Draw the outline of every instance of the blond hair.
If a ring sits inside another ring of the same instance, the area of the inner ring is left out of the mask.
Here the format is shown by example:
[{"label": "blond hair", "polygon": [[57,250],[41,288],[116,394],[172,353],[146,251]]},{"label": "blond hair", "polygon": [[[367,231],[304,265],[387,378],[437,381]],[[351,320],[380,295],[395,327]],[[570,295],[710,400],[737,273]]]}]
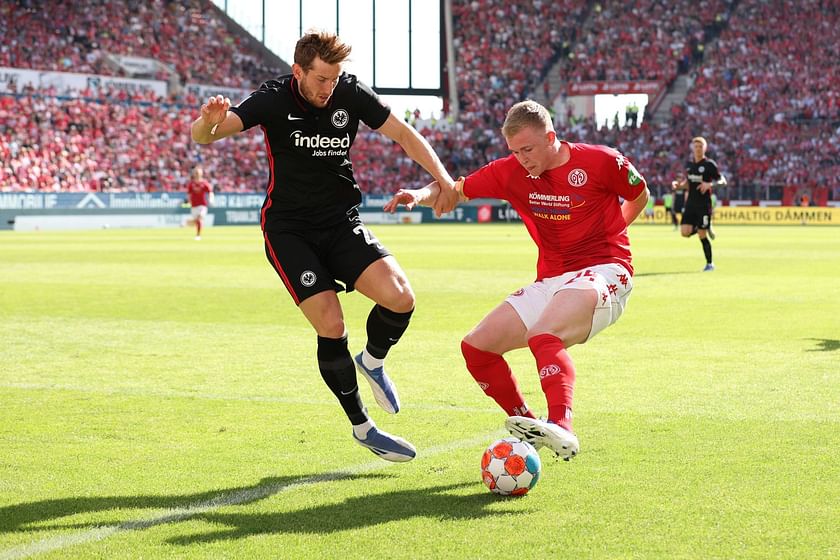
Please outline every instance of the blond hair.
[{"label": "blond hair", "polygon": [[692,139],[692,144],[696,142],[700,142],[703,145],[704,149],[708,147],[708,144],[705,138],[701,136],[697,136]]},{"label": "blond hair", "polygon": [[545,132],[549,132],[554,130],[551,116],[546,108],[540,104],[532,100],[526,100],[515,104],[510,108],[507,114],[501,130],[502,134],[508,139],[525,128],[531,127]]},{"label": "blond hair", "polygon": [[351,46],[343,42],[337,35],[324,31],[310,30],[297,41],[294,53],[294,62],[307,71],[311,69],[313,62],[316,56],[329,65],[342,63],[348,58],[351,51]]}]

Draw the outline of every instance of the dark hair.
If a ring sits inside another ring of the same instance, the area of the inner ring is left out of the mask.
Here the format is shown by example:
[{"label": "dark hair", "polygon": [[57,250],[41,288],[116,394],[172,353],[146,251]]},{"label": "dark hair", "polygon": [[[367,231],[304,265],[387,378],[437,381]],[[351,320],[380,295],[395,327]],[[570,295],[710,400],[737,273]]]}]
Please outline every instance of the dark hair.
[{"label": "dark hair", "polygon": [[311,69],[313,61],[317,57],[328,64],[339,64],[347,59],[351,51],[351,47],[343,42],[337,35],[324,31],[310,30],[297,41],[294,54],[294,62],[299,65],[305,70]]}]

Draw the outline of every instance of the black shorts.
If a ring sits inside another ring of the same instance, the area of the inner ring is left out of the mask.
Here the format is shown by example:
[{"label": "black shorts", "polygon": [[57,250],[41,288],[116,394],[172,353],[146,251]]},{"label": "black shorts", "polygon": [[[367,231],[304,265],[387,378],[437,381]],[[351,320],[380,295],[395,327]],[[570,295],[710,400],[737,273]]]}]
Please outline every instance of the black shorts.
[{"label": "black shorts", "polygon": [[681,225],[691,225],[699,229],[708,229],[710,225],[711,215],[711,203],[703,200],[698,200],[687,202],[682,214]]},{"label": "black shorts", "polygon": [[264,232],[266,256],[278,274],[297,305],[308,297],[327,290],[352,291],[356,280],[370,264],[390,254],[362,222],[357,214],[349,217],[347,221],[331,228]]}]

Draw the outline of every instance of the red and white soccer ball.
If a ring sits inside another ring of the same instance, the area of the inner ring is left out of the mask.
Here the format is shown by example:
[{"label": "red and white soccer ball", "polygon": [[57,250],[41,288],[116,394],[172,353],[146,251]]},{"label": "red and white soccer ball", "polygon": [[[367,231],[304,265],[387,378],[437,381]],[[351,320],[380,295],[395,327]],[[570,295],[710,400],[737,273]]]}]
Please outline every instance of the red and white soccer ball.
[{"label": "red and white soccer ball", "polygon": [[481,474],[483,482],[492,492],[502,495],[524,495],[538,483],[541,470],[541,462],[537,450],[529,443],[510,437],[493,442],[484,452],[481,462]]}]

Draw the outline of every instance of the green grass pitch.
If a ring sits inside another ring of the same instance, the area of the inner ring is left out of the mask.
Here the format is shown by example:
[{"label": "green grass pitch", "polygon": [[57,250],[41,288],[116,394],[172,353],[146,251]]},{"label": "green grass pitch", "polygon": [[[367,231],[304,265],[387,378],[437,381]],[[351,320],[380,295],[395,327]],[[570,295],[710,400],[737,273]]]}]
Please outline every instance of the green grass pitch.
[{"label": "green grass pitch", "polygon": [[[535,249],[521,225],[372,226],[407,272],[418,299],[412,326],[388,359],[405,407],[396,417],[379,410],[363,381],[362,392],[377,424],[414,442],[420,454],[414,462],[393,466],[353,443],[348,424],[319,376],[314,356],[315,337],[266,261],[257,228],[210,228],[198,243],[189,230],[0,233],[0,558],[479,558],[827,558],[840,553],[840,229],[811,227],[720,227],[714,246],[717,272],[700,273],[704,261],[698,239],[681,239],[669,226],[632,226],[636,286],[622,320],[571,353],[578,370],[575,409],[582,454],[568,464],[543,451],[543,478],[527,497],[511,500],[490,495],[478,478],[483,448],[502,434],[503,416],[466,373],[459,350],[460,337],[509,293],[534,279]],[[546,412],[531,355],[523,350],[508,355],[531,407]],[[362,347],[369,301],[355,293],[341,296],[354,353]]]}]

